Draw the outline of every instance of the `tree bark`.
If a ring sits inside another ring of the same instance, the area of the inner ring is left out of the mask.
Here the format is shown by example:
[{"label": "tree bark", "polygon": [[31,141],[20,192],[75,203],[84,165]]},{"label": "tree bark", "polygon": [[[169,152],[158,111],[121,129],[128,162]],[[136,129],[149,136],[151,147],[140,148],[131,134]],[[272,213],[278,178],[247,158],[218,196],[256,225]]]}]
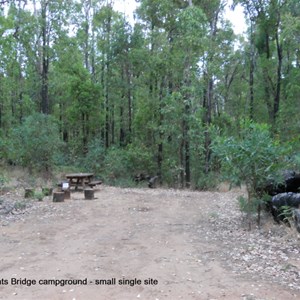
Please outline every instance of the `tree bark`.
[{"label": "tree bark", "polygon": [[164,80],[166,79],[162,78],[159,94],[159,125],[158,123],[159,133],[158,151],[157,158],[157,164],[158,170],[157,174],[159,178],[158,179],[161,186],[162,183],[162,172],[163,152],[163,138],[164,136],[162,128],[163,124],[164,116],[162,111],[163,109],[163,98]]},{"label": "tree bark", "polygon": [[282,46],[280,43],[279,39],[278,26],[275,38],[276,40],[276,44],[278,60],[277,69],[277,78],[275,95],[274,100],[274,109],[273,114],[274,118],[273,121],[273,125],[275,125],[277,116],[279,111],[280,103],[281,83],[282,62],[283,58],[282,50]]},{"label": "tree bark", "polygon": [[64,192],[54,192],[53,195],[53,202],[64,202],[64,198],[65,196]]},{"label": "tree bark", "polygon": [[213,90],[213,78],[210,76],[206,75],[207,79],[207,87],[205,90],[203,106],[205,110],[204,120],[203,124],[205,129],[204,130],[204,157],[205,161],[204,166],[204,173],[208,175],[210,168],[210,164],[211,152],[210,147],[211,141],[210,136],[208,130],[209,126],[211,123],[211,112],[212,108]]},{"label": "tree bark", "polygon": [[111,124],[110,123],[110,97],[109,93],[110,75],[110,44],[111,24],[111,13],[109,13],[105,30],[106,30],[106,43],[105,64],[105,70],[104,68],[105,76],[105,88],[104,86],[105,92],[105,145],[106,149],[109,147],[110,143]]},{"label": "tree bark", "polygon": [[189,124],[190,108],[189,101],[187,98],[185,108],[184,132],[184,141],[185,161],[185,187],[188,188],[190,187],[191,181],[190,162],[190,151],[189,132]]},{"label": "tree bark", "polygon": [[48,87],[48,83],[49,61],[49,39],[47,31],[48,21],[47,19],[48,1],[42,1],[41,7],[42,25],[42,70],[41,79],[42,83],[41,92],[41,109],[42,113],[47,114],[49,114],[49,108]]},{"label": "tree bark", "polygon": [[129,138],[128,143],[132,142],[131,141],[132,135],[132,103],[131,86],[131,74],[128,60],[126,63],[126,69],[127,89],[128,108],[128,128]]},{"label": "tree bark", "polygon": [[255,61],[254,42],[253,22],[251,19],[250,28],[250,59],[249,78],[249,85],[250,101],[249,105],[250,107],[250,111],[249,116],[250,114],[250,119],[253,120],[254,116],[254,65]]},{"label": "tree bark", "polygon": [[84,28],[85,35],[84,48],[85,67],[89,72],[89,38],[90,20],[90,14],[91,2],[92,1],[88,0],[84,2],[85,21]]},{"label": "tree bark", "polygon": [[[204,169],[204,174],[208,174],[210,167],[211,150],[210,147],[211,141],[208,129],[211,123],[212,115],[213,92],[214,88],[214,80],[211,72],[214,56],[214,52],[209,52],[207,64],[207,68],[204,74],[204,78],[206,78],[206,84],[207,86],[204,95],[203,107],[205,111],[204,120],[203,124],[205,129],[204,138],[204,156],[205,160]],[[220,9],[218,8],[213,14],[212,19],[210,22],[210,37],[211,45],[214,45],[215,43],[217,32],[217,28],[219,16]]]},{"label": "tree bark", "polygon": [[84,195],[86,200],[93,200],[94,198],[94,190],[91,188],[88,188],[84,189]]}]

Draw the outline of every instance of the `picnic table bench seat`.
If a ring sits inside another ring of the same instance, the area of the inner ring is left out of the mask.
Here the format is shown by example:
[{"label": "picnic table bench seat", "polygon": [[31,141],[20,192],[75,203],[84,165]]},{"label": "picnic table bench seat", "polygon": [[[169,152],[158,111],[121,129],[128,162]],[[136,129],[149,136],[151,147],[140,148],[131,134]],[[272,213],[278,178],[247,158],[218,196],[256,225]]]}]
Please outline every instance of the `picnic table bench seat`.
[{"label": "picnic table bench seat", "polygon": [[93,187],[97,185],[103,184],[102,183],[102,181],[100,180],[95,180],[93,181],[92,181],[86,184],[89,185],[87,186]]}]

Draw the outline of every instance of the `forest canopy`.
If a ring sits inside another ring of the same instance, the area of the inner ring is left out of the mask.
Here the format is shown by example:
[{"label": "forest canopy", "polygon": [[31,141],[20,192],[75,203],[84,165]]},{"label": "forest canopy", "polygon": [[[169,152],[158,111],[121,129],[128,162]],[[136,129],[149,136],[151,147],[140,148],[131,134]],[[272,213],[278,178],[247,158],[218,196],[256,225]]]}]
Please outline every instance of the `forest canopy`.
[{"label": "forest canopy", "polygon": [[230,138],[239,139],[246,123],[257,128],[267,128],[273,145],[279,145],[285,149],[282,159],[293,165],[299,161],[300,97],[300,4],[299,0],[234,0],[231,9],[238,5],[243,7],[248,29],[243,36],[235,35],[231,25],[224,16],[227,0],[139,0],[134,24],[130,24],[123,14],[114,10],[113,1],[75,0],[64,1],[32,0],[0,1],[0,159],[10,163],[40,169],[49,170],[55,166],[73,166],[94,172],[112,183],[121,178],[128,180],[138,173],[157,175],[164,185],[180,187],[210,188],[221,173],[221,163],[212,146],[217,138]]}]

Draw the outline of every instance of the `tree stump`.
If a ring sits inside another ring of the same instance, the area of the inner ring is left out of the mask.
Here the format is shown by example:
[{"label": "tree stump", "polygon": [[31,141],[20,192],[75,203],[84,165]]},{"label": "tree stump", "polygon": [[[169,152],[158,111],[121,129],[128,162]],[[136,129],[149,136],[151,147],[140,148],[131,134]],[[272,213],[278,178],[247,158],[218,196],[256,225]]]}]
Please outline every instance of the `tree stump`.
[{"label": "tree stump", "polygon": [[25,198],[33,198],[35,193],[35,190],[32,188],[25,188]]},{"label": "tree stump", "polygon": [[62,191],[64,192],[64,199],[71,199],[71,194],[70,189]]},{"label": "tree stump", "polygon": [[63,192],[54,192],[53,195],[53,202],[64,202],[65,193]]},{"label": "tree stump", "polygon": [[94,190],[91,188],[88,188],[84,189],[84,195],[86,200],[93,200],[94,198]]}]

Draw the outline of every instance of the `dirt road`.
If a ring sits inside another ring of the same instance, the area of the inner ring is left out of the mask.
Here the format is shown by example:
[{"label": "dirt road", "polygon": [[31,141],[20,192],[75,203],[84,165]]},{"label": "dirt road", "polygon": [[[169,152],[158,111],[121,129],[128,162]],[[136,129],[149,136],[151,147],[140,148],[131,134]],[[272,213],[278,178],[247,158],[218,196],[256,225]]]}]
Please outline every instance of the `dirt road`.
[{"label": "dirt road", "polygon": [[272,227],[248,232],[243,228],[241,214],[238,210],[235,199],[237,192],[198,192],[157,189],[122,189],[104,186],[97,192],[95,200],[83,200],[82,192],[72,193],[72,200],[67,200],[63,203],[52,203],[51,198],[35,203],[30,212],[13,221],[2,221],[0,239],[1,245],[0,254],[0,299],[47,299],[52,300],[65,299],[76,300],[97,299],[101,300],[128,299],[158,300],[165,299],[212,299],[280,299],[300,299],[300,268],[299,239],[293,233],[287,238]]}]

